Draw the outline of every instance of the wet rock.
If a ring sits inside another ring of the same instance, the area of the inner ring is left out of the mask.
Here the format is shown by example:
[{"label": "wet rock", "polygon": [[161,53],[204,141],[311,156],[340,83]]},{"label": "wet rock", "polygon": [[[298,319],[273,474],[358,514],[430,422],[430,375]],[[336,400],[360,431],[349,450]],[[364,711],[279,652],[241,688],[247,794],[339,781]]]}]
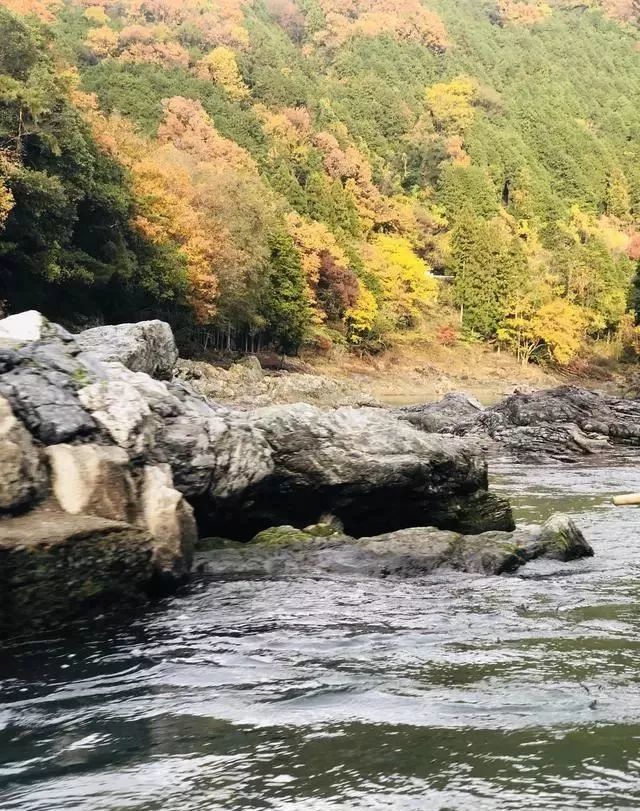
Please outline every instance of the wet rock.
[{"label": "wet rock", "polygon": [[41,454],[34,444],[29,433],[16,419],[7,400],[0,396],[0,513],[16,510],[41,498],[46,488],[46,474],[41,462]]},{"label": "wet rock", "polygon": [[475,430],[483,431],[501,447],[520,458],[538,458],[546,456],[563,459],[601,452],[617,444],[640,445],[640,402],[611,397],[573,387],[565,386],[556,389],[525,394],[516,393],[483,414],[479,419]]},{"label": "wet rock", "polygon": [[53,493],[63,511],[74,515],[88,514],[123,522],[134,521],[136,513],[136,498],[134,481],[129,468],[129,458],[126,452],[118,447],[91,445],[72,445],[60,444],[47,449],[52,475]]},{"label": "wet rock", "polygon": [[29,633],[35,630],[49,630],[63,626],[73,620],[86,618],[105,611],[129,607],[146,601],[157,588],[157,575],[153,560],[155,543],[149,532],[137,527],[92,516],[74,516],[51,509],[40,509],[10,520],[0,520],[0,636]]},{"label": "wet rock", "polygon": [[167,323],[157,320],[136,323],[104,326],[87,330],[74,337],[81,350],[88,352],[101,361],[118,361],[133,372],[142,372],[160,379],[171,379],[174,367],[178,359],[178,352],[171,328]]},{"label": "wet rock", "polygon": [[257,535],[251,544],[243,546],[221,546],[206,556],[207,571],[213,575],[284,575],[301,574],[309,576],[325,573],[336,573],[382,577],[417,577],[443,568],[470,573],[496,575],[513,572],[529,561],[540,558],[568,561],[593,556],[593,550],[568,516],[556,515],[539,528],[509,532],[494,531],[472,536],[428,527],[414,527],[372,537],[355,538],[338,533],[323,537],[290,526],[274,527]]}]

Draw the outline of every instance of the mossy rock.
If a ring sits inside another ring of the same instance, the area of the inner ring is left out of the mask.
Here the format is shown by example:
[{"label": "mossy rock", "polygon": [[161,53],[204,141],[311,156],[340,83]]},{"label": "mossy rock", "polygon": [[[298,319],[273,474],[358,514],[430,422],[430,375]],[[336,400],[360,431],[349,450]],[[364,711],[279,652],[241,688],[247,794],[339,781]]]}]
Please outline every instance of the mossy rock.
[{"label": "mossy rock", "polygon": [[306,534],[319,538],[326,538],[341,534],[340,530],[333,526],[325,523],[320,523],[308,526],[302,531]]},{"label": "mossy rock", "polygon": [[280,526],[267,529],[260,532],[252,539],[251,543],[276,547],[291,545],[308,542],[314,539],[313,535],[304,531],[291,526]]}]

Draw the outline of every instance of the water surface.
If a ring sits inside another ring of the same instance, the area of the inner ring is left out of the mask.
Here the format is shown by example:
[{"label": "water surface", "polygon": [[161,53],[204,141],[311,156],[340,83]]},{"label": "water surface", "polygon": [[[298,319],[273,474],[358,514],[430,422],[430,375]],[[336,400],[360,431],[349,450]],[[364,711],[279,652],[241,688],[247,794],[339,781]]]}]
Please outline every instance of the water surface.
[{"label": "water surface", "polygon": [[492,579],[446,572],[416,580],[318,579],[200,582],[187,596],[170,600],[116,632],[89,628],[74,640],[52,639],[7,646],[0,657],[0,807],[5,811],[170,811],[274,809],[285,811],[483,809],[640,809],[640,571],[640,510],[609,506],[611,493],[640,490],[640,467],[618,461],[607,466],[495,466],[494,488],[512,497],[520,523],[539,522],[557,510],[570,512],[594,546],[596,558],[569,564],[537,562],[515,574]]}]

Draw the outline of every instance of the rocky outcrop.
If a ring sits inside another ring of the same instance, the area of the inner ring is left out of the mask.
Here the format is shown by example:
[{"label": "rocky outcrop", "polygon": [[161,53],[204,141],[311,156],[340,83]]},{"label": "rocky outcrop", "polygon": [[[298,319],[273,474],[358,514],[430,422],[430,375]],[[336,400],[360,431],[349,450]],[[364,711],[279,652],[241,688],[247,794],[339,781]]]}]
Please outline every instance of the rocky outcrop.
[{"label": "rocky outcrop", "polygon": [[238,537],[237,525],[245,524],[244,536],[284,520],[302,525],[317,521],[322,514],[330,513],[340,520],[348,533],[362,535],[432,522],[440,527],[479,532],[489,528],[511,529],[513,524],[508,504],[487,494],[487,464],[474,443],[424,434],[395,420],[384,410],[344,408],[326,412],[309,405],[263,408],[252,415],[252,425],[271,450],[272,469],[269,475],[254,483],[245,495],[252,507],[245,517],[231,514],[226,524],[210,527],[216,534]]},{"label": "rocky outcrop", "polygon": [[247,545],[220,544],[213,554],[203,555],[210,576],[231,575],[273,576],[297,574],[316,575],[327,573],[406,577],[422,576],[442,568],[465,572],[492,575],[512,572],[529,561],[540,558],[569,561],[593,555],[593,550],[572,521],[567,516],[555,515],[541,527],[511,532],[488,532],[472,536],[426,527],[415,527],[373,537],[354,538],[322,525],[300,530],[290,526],[272,528],[259,534]]},{"label": "rocky outcrop", "polygon": [[198,361],[179,360],[176,369],[176,377],[189,383],[193,390],[217,402],[230,405],[236,408],[250,409],[278,404],[291,404],[303,402],[325,408],[332,408],[344,406],[380,406],[373,395],[360,386],[350,382],[337,380],[321,375],[297,372],[264,372],[257,357],[250,356],[233,365],[228,370]]},{"label": "rocky outcrop", "polygon": [[484,411],[483,406],[475,399],[463,393],[455,392],[446,395],[441,401],[402,407],[396,410],[396,414],[404,420],[426,432],[441,433],[453,433],[461,427],[467,424],[473,424]]},{"label": "rocky outcrop", "polygon": [[[51,450],[59,446],[110,447],[110,457],[97,464],[95,450],[76,453],[76,477],[85,480],[90,490],[119,465],[140,480],[146,466],[166,465],[171,469],[176,489],[194,506],[202,531],[245,540],[263,527],[285,522],[311,523],[329,511],[353,534],[370,534],[428,522],[439,526],[477,532],[490,528],[510,529],[513,521],[507,504],[487,493],[487,467],[474,442],[427,435],[399,421],[383,409],[342,408],[329,410],[302,404],[241,411],[230,410],[195,394],[183,381],[162,381],[132,370],[119,361],[100,361],[94,353],[79,350],[84,341],[52,330],[41,340],[12,347],[8,370],[0,376],[0,389],[37,442],[45,447],[52,465],[70,461],[69,449]],[[91,493],[83,496],[97,513],[106,516]],[[107,516],[121,521],[125,514],[115,507]],[[253,363],[248,370],[255,377],[260,371]],[[55,374],[55,397],[48,389]],[[133,486],[122,479],[123,492]],[[128,336],[132,328],[127,324],[122,328]],[[114,495],[113,502],[122,503],[121,495]]]},{"label": "rocky outcrop", "polygon": [[[24,582],[64,582],[66,564],[74,568],[74,594],[90,593],[95,604],[111,593],[119,548],[129,568],[123,581],[136,583],[136,594],[175,588],[189,569],[197,519],[201,531],[245,541],[264,528],[283,523],[311,524],[330,513],[353,536],[366,536],[427,524],[464,533],[513,529],[509,504],[487,491],[487,465],[474,440],[427,434],[382,409],[345,407],[329,410],[303,404],[232,410],[204,398],[182,380],[158,380],[147,372],[166,377],[175,359],[174,346],[167,326],[156,323],[94,329],[75,337],[35,313],[23,322],[0,323],[0,450],[0,536],[11,574],[5,588],[18,589],[20,560],[25,565]],[[93,566],[78,563],[74,545],[80,549],[94,544]],[[27,538],[33,557],[21,557],[12,546]],[[253,362],[245,369],[257,381],[262,371]],[[44,510],[48,516],[42,534],[35,532]],[[130,550],[139,543],[145,554]]]},{"label": "rocky outcrop", "polygon": [[105,362],[114,361],[121,363],[133,372],[143,372],[158,379],[171,379],[178,357],[178,352],[172,331],[168,324],[157,320],[137,323],[98,327],[86,330],[75,337],[80,350],[88,352],[98,359]]},{"label": "rocky outcrop", "polygon": [[572,460],[581,456],[610,451],[616,446],[640,446],[640,400],[623,399],[564,385],[556,389],[525,393],[517,392],[495,406],[487,409],[466,407],[464,395],[450,395],[442,401],[395,411],[396,416],[421,428],[459,436],[479,436],[492,441],[496,450],[524,460],[538,460],[548,458]]}]

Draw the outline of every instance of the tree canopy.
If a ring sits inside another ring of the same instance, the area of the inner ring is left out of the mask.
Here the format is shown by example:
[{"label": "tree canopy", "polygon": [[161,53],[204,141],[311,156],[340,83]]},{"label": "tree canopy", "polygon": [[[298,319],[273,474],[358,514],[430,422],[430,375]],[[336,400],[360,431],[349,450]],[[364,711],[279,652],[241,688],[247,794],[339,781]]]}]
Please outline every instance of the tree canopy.
[{"label": "tree canopy", "polygon": [[233,336],[259,335],[287,352],[316,337],[374,351],[402,330],[418,330],[443,307],[455,306],[464,332],[511,347],[522,357],[543,355],[564,364],[591,338],[628,331],[640,241],[640,36],[636,3],[493,0],[125,0],[9,0],[0,9],[0,294],[12,310],[31,305],[66,320],[129,318],[155,313],[181,324],[202,324]]}]

